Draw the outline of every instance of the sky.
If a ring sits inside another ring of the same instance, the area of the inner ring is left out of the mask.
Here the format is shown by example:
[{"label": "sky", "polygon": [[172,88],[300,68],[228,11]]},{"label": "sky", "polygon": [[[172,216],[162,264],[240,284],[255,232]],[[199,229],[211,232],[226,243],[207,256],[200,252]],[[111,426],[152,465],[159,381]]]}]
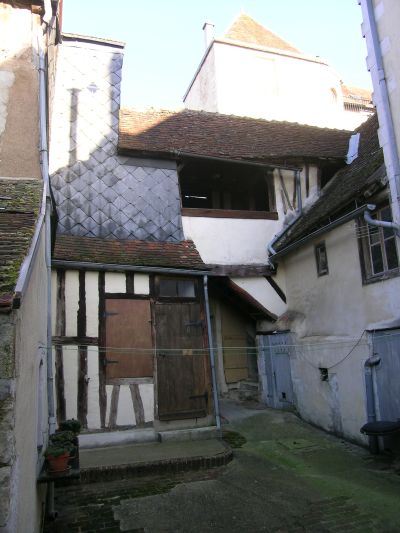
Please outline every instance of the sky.
[{"label": "sky", "polygon": [[64,0],[63,31],[111,39],[126,42],[122,78],[122,88],[121,103],[123,107],[176,109],[183,106],[182,99],[205,51],[204,37],[202,28],[205,21],[215,24],[215,37],[222,37],[234,20],[242,11],[304,53],[324,59],[335,69],[345,84],[371,89],[372,84],[366,66],[366,45],[361,33],[361,9],[356,0],[114,0]]}]

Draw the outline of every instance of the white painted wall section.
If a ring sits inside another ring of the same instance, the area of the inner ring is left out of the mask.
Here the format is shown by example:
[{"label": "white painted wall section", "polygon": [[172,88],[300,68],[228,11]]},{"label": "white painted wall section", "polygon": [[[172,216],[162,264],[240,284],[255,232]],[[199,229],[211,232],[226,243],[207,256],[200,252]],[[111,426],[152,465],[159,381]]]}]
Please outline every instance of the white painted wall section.
[{"label": "white painted wall section", "polygon": [[86,272],[85,277],[86,301],[86,332],[87,336],[92,337],[97,337],[99,330],[99,318],[98,314],[99,310],[99,302],[98,279],[98,272]]},{"label": "white painted wall section", "polygon": [[79,301],[79,272],[77,271],[70,270],[65,272],[65,302],[66,336],[77,336],[77,317]]},{"label": "white painted wall section", "polygon": [[88,411],[87,416],[88,430],[101,428],[99,400],[99,372],[98,349],[97,347],[92,346],[88,347],[87,366],[89,383],[88,381]]},{"label": "white painted wall section", "polygon": [[257,277],[241,278],[231,277],[232,281],[246,291],[257,300],[269,311],[279,316],[285,312],[287,308],[286,304],[282,300],[270,284],[262,277]]},{"label": "white painted wall section", "polygon": [[126,278],[125,273],[109,272],[105,272],[105,293],[126,293]]},{"label": "white painted wall section", "polygon": [[135,294],[144,295],[148,295],[150,292],[150,278],[148,274],[135,273],[134,276],[134,290]]},{"label": "white painted wall section", "polygon": [[77,409],[78,387],[78,348],[75,346],[63,346],[63,359],[64,381],[65,385],[64,390],[66,406],[66,419],[77,418]]}]

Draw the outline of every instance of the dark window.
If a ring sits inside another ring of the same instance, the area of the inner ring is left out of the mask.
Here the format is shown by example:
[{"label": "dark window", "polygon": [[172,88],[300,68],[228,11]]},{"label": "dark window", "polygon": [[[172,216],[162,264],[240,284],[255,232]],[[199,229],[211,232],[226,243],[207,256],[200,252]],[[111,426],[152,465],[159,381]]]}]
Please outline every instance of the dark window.
[{"label": "dark window", "polygon": [[273,176],[265,167],[240,164],[216,163],[215,162],[197,161],[182,161],[179,172],[179,178],[181,193],[182,207],[187,208],[208,210],[208,216],[212,216],[211,210],[217,210],[265,212],[270,212],[275,210],[273,198]]},{"label": "dark window", "polygon": [[324,242],[315,246],[315,250],[316,262],[318,276],[321,276],[326,275],[329,273],[328,266],[328,262],[326,248],[325,244]]},{"label": "dark window", "polygon": [[159,278],[159,296],[162,297],[185,298],[196,298],[195,284],[195,280],[185,280],[174,278]]},{"label": "dark window", "polygon": [[[396,237],[393,229],[369,225],[364,220],[360,220],[358,226],[358,235],[360,240],[361,254],[363,262],[363,272],[365,280],[381,279],[384,276],[390,273],[397,273],[399,265],[396,247]],[[384,221],[392,221],[391,211],[389,206],[384,206],[376,211],[372,216],[373,219]]]}]

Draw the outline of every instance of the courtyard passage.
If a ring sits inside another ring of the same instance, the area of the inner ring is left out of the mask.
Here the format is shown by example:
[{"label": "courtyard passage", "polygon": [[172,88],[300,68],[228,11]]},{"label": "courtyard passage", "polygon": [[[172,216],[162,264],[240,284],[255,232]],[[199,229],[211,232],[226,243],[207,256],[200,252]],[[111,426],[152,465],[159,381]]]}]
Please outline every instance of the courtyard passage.
[{"label": "courtyard passage", "polygon": [[400,532],[400,463],[394,458],[383,455],[373,456],[366,450],[327,434],[305,423],[292,413],[260,408],[245,408],[226,401],[223,405],[225,439],[234,447],[234,458],[228,465],[215,468],[90,483],[56,488],[57,521],[46,523],[45,532],[143,532],[150,533],[263,532],[363,532]]}]

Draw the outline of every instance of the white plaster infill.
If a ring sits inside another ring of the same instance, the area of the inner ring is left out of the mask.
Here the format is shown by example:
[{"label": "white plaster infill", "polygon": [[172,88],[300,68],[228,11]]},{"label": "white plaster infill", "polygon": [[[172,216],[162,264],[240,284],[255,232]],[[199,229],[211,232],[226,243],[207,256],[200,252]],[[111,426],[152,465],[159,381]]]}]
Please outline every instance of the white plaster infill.
[{"label": "white plaster infill", "polygon": [[86,434],[81,434],[79,437],[79,445],[82,449],[102,447],[115,446],[127,444],[135,444],[151,442],[155,442],[159,440],[158,433],[152,428],[147,428],[145,429],[140,429],[124,430],[108,432],[102,432]]}]

